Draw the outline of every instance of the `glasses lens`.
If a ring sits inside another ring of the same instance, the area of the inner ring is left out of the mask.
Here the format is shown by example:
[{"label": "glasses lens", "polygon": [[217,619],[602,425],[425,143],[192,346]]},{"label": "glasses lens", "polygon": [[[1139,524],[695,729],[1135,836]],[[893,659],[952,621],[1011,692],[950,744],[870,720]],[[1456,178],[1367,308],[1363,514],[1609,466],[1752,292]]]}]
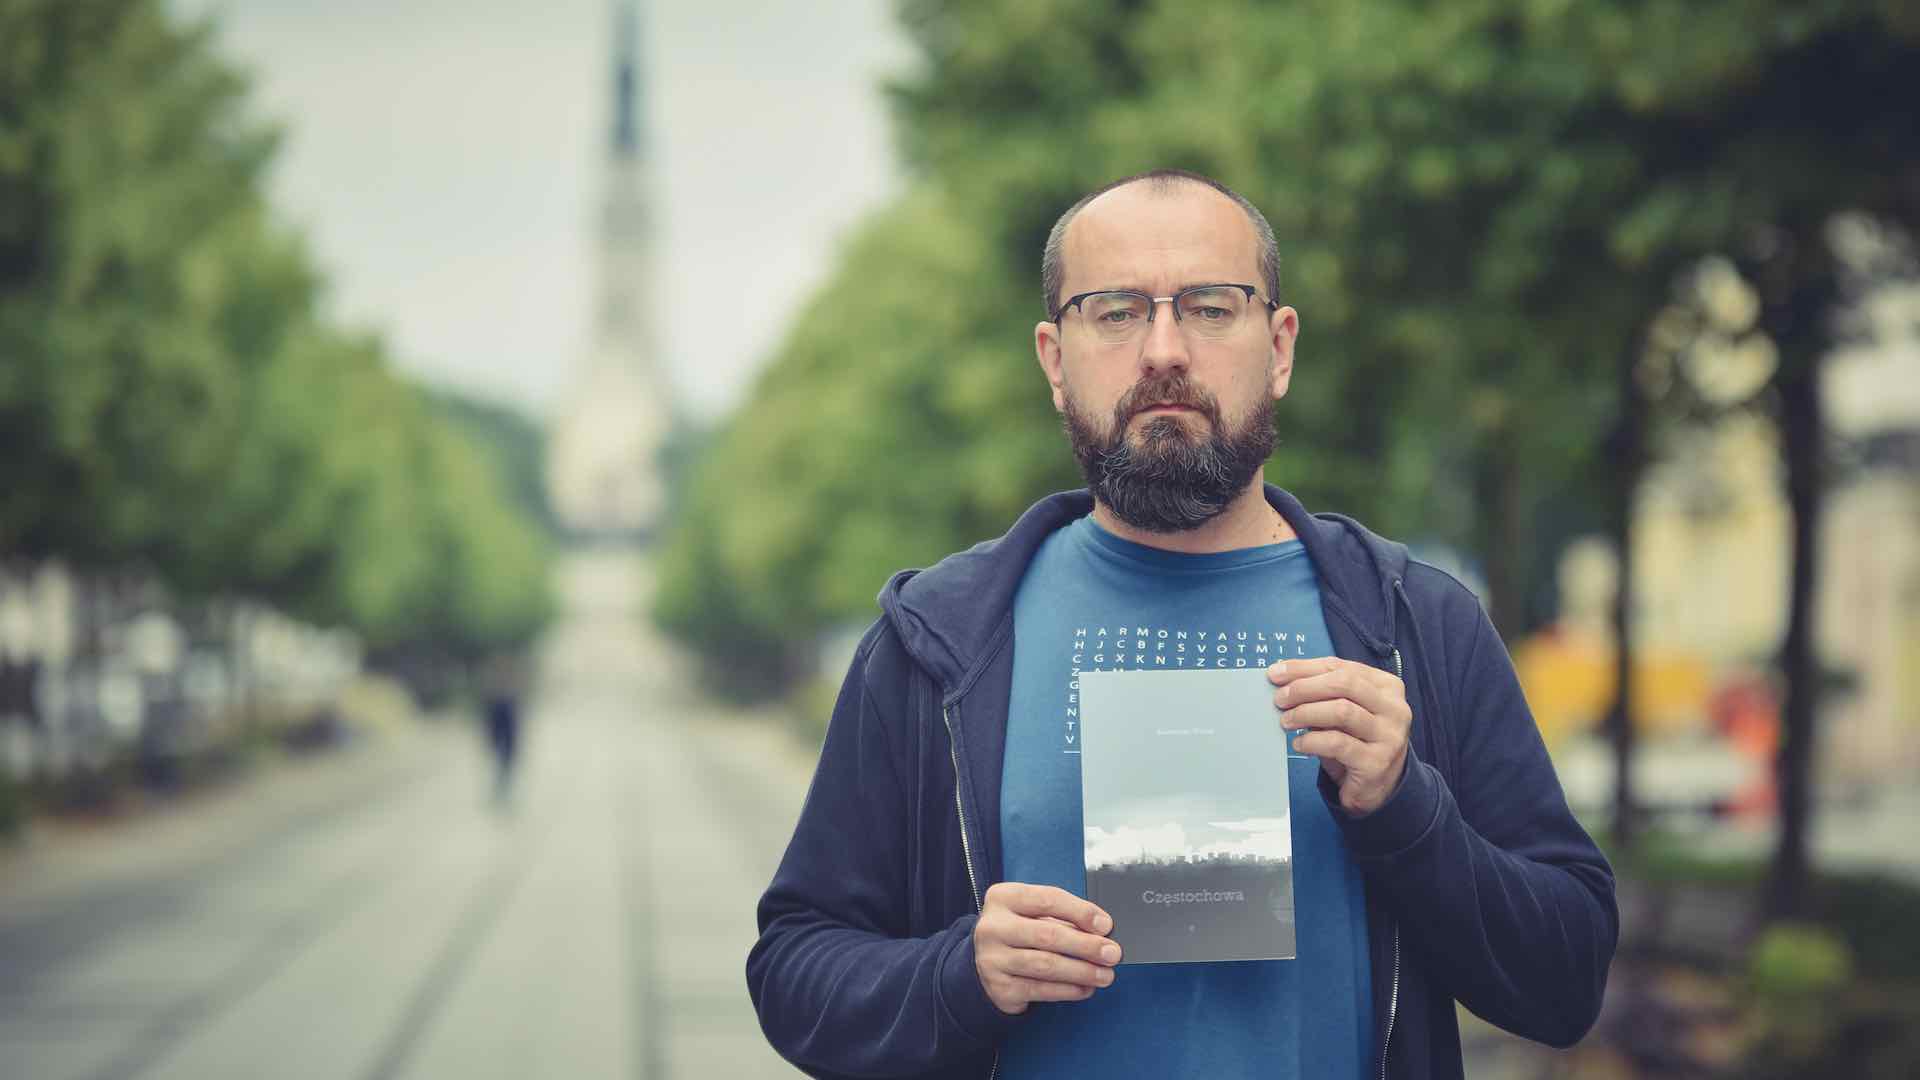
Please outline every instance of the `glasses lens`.
[{"label": "glasses lens", "polygon": [[1197,337],[1220,338],[1231,334],[1248,308],[1248,297],[1243,290],[1233,287],[1204,287],[1180,293],[1177,302],[1182,327]]},{"label": "glasses lens", "polygon": [[1149,299],[1138,294],[1120,292],[1095,293],[1085,298],[1081,305],[1086,324],[1105,342],[1125,342],[1139,335],[1148,323],[1151,309]]}]

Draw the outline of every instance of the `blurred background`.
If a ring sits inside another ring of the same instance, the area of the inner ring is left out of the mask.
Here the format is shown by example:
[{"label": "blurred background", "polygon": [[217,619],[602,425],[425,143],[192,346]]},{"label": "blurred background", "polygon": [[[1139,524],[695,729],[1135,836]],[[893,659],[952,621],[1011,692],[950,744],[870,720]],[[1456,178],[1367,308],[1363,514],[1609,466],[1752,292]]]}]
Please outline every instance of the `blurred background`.
[{"label": "blurred background", "polygon": [[803,5],[601,0],[295,4],[269,0],[0,0],[0,1072],[9,1078],[791,1075],[761,1041],[740,977],[755,903],[786,841],[837,684],[887,575],[998,534],[1037,496],[1079,483],[1030,349],[1045,230],[1082,191],[1157,165],[1198,169],[1241,189],[1274,223],[1303,338],[1269,479],[1400,539],[1475,587],[1508,643],[1570,798],[1619,870],[1624,935],[1598,1028],[1571,1052],[1524,1045],[1462,1013],[1472,1077],[1913,1077],[1920,1065],[1920,557],[1920,10],[1896,0],[1475,0],[1457,3],[835,0]]}]

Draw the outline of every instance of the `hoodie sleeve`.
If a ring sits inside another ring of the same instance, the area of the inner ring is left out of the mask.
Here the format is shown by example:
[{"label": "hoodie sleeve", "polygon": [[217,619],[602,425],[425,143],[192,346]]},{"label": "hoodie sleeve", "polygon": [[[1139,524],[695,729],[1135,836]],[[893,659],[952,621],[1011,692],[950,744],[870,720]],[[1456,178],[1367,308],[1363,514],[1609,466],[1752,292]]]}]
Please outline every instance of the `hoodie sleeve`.
[{"label": "hoodie sleeve", "polygon": [[1435,723],[1452,742],[1455,778],[1451,786],[1432,765],[1409,755],[1402,785],[1388,803],[1366,818],[1348,819],[1334,808],[1369,883],[1386,887],[1406,944],[1434,982],[1482,1018],[1514,1033],[1562,1048],[1582,1038],[1597,1017],[1618,930],[1613,874],[1604,857],[1571,814],[1504,645],[1475,597],[1449,579],[1438,630],[1451,647],[1429,698],[1451,713],[1444,718],[1422,717],[1416,702],[1414,724]]},{"label": "hoodie sleeve", "polygon": [[[746,980],[764,1032],[777,1052],[816,1077],[911,1076],[991,1053],[1012,1018],[998,1011],[981,986],[973,962],[972,915],[927,936],[908,936],[909,831],[925,812],[909,803],[902,777],[913,773],[889,737],[887,721],[906,712],[909,676],[899,649],[875,649],[887,631],[884,618],[865,638],[835,704],[817,769],[787,851],[757,910],[760,935],[747,958]],[[876,696],[875,684],[893,691]]]}]

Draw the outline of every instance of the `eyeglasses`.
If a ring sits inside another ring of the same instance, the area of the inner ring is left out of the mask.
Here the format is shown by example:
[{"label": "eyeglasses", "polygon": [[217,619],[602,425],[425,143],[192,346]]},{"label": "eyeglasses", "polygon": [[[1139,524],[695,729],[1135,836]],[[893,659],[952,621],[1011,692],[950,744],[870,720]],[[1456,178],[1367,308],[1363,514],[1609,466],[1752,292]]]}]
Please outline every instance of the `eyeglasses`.
[{"label": "eyeglasses", "polygon": [[1255,285],[1223,283],[1191,286],[1164,298],[1127,290],[1106,290],[1083,293],[1069,298],[1054,311],[1051,321],[1059,324],[1067,311],[1078,307],[1083,321],[1100,341],[1109,344],[1124,344],[1139,340],[1153,320],[1159,303],[1170,302],[1178,326],[1199,339],[1222,340],[1238,330],[1255,299],[1270,312],[1279,308],[1276,301],[1259,297]]}]

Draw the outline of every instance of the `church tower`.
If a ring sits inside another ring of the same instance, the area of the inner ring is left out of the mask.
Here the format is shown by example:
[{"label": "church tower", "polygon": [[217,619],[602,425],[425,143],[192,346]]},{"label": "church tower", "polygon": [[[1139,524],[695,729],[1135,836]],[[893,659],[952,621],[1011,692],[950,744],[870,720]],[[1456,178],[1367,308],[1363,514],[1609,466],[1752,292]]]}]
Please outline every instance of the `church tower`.
[{"label": "church tower", "polygon": [[558,519],[573,535],[589,539],[645,542],[657,532],[664,507],[664,487],[657,461],[673,420],[653,320],[653,255],[655,228],[643,108],[639,15],[635,0],[616,0],[610,121],[607,134],[603,205],[598,227],[597,289],[589,357],[575,394],[557,413],[550,433],[548,491]]}]

